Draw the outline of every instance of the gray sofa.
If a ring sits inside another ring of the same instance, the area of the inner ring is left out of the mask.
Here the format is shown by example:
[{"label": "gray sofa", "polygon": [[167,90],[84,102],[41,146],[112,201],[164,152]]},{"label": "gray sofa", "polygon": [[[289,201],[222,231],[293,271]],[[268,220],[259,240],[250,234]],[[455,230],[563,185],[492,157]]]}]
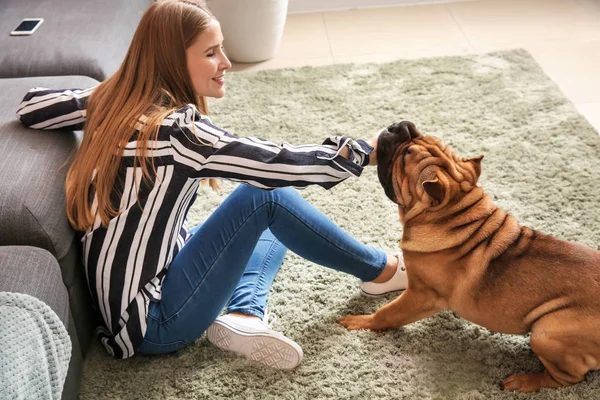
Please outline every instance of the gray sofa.
[{"label": "gray sofa", "polygon": [[[65,214],[64,180],[71,155],[76,151],[82,132],[64,131],[38,131],[26,128],[16,119],[15,112],[25,93],[33,87],[66,88],[83,88],[92,86],[114,73],[123,59],[140,17],[152,0],[4,0],[0,17],[0,290],[32,295],[48,304],[64,322],[70,336],[73,348],[62,399],[76,399],[85,355],[93,338],[93,331],[100,321],[92,306],[81,260],[79,235],[71,229]],[[45,21],[32,36],[19,37],[9,35],[22,18],[41,17]]]}]

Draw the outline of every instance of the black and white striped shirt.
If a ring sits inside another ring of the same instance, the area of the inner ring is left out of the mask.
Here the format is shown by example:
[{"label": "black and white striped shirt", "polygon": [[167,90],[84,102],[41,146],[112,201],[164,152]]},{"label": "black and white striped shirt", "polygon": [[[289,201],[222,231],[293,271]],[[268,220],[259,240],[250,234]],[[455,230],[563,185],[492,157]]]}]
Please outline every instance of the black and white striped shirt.
[{"label": "black and white striped shirt", "polygon": [[[359,176],[364,165],[368,164],[371,147],[362,140],[355,141],[343,136],[330,137],[321,145],[302,145],[278,144],[254,137],[239,138],[214,125],[209,118],[197,112],[193,106],[187,105],[168,116],[162,123],[156,140],[148,143],[149,155],[154,161],[156,176],[153,183],[143,182],[141,170],[134,175],[137,131],[133,134],[123,152],[111,199],[120,212],[105,228],[98,217],[82,238],[83,258],[90,290],[105,324],[99,331],[102,343],[112,356],[123,359],[133,355],[141,343],[146,330],[146,321],[149,302],[161,300],[161,286],[170,264],[187,239],[186,216],[195,199],[200,180],[207,178],[222,178],[245,183],[261,188],[291,187],[303,188],[314,183],[328,189],[351,176]],[[27,93],[16,114],[26,126],[38,129],[82,129],[85,123],[87,99],[94,89],[53,90],[35,87]],[[350,161],[338,154],[344,146],[350,147]],[[92,213],[97,206],[97,200],[93,199]]]}]

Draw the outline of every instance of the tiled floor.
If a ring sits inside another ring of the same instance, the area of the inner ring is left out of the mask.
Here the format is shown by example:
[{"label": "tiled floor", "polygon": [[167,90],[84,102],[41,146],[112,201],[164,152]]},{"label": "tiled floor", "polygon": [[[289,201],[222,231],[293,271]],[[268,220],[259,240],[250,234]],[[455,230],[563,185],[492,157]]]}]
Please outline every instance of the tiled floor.
[{"label": "tiled floor", "polygon": [[350,62],[384,62],[402,58],[416,58],[434,56],[470,54],[513,48],[524,48],[532,54],[548,74],[561,88],[566,95],[600,132],[600,0],[471,0],[467,1],[425,5],[288,15],[282,42],[276,56],[271,60],[254,64],[235,64],[233,70],[250,70],[302,66],[316,66]]}]

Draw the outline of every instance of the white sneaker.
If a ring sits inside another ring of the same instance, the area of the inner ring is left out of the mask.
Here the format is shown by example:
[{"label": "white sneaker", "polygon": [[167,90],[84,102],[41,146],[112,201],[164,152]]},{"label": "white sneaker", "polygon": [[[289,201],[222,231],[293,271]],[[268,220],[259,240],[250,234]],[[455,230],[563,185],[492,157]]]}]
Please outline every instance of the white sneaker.
[{"label": "white sneaker", "polygon": [[295,368],[302,361],[303,351],[299,345],[279,332],[272,330],[270,325],[267,321],[268,316],[266,312],[263,320],[255,318],[247,318],[229,314],[218,317],[207,329],[208,340],[216,346],[227,351],[232,351],[262,365],[273,368],[287,370]]},{"label": "white sneaker", "polygon": [[360,287],[363,294],[372,297],[378,297],[386,295],[393,292],[405,290],[408,284],[408,280],[402,254],[402,252],[392,254],[398,259],[398,268],[392,278],[387,281],[382,283],[364,282],[360,281]]}]

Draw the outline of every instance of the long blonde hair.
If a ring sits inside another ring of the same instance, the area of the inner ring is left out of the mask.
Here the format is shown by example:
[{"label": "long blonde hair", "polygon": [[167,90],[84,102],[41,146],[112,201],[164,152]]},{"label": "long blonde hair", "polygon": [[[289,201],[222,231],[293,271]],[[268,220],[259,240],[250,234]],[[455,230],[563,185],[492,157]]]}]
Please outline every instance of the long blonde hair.
[{"label": "long blonde hair", "polygon": [[[110,196],[114,186],[123,150],[135,131],[139,129],[134,167],[141,167],[143,179],[152,180],[155,173],[153,162],[149,162],[147,144],[149,140],[156,140],[161,122],[171,113],[187,104],[193,104],[203,115],[208,112],[206,98],[195,93],[187,68],[186,50],[206,28],[214,17],[210,12],[203,1],[185,0],[162,0],[152,4],[143,15],[135,33],[125,58],[117,72],[95,88],[87,103],[87,115],[82,143],[68,171],[66,179],[66,197],[68,221],[77,231],[85,231],[93,225],[95,218],[91,205],[91,196],[95,194],[97,201],[96,209],[103,226],[107,226],[110,220],[120,213],[111,203]],[[209,183],[212,188],[218,188],[218,182],[210,178]]]}]

